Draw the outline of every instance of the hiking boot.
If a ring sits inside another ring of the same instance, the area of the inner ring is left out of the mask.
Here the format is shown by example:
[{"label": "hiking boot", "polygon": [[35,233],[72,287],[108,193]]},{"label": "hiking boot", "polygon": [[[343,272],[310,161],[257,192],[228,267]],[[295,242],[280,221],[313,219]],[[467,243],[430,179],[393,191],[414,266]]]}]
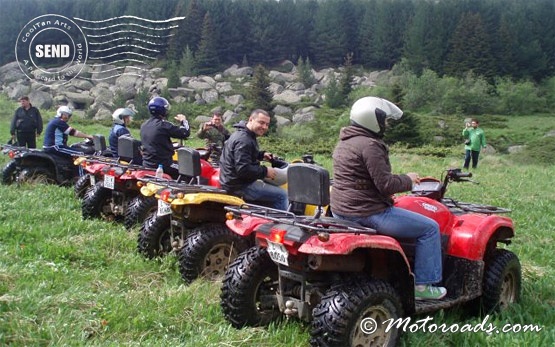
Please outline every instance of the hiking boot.
[{"label": "hiking boot", "polygon": [[434,300],[441,299],[445,296],[447,292],[446,288],[442,287],[437,287],[430,285],[425,285],[423,289],[419,289],[420,286],[416,286],[415,289],[415,299],[418,300]]}]

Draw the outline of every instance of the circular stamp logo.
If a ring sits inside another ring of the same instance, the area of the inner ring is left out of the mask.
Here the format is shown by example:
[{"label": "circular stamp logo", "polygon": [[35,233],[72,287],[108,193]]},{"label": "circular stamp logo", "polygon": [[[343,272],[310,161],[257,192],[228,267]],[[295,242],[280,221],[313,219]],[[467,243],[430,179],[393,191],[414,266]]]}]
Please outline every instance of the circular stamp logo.
[{"label": "circular stamp logo", "polygon": [[80,27],[73,21],[67,17],[55,14],[47,14],[35,18],[27,23],[20,32],[17,38],[15,49],[16,59],[22,71],[28,78],[44,85],[64,84],[75,78],[84,68],[88,55],[88,47],[86,37]]}]

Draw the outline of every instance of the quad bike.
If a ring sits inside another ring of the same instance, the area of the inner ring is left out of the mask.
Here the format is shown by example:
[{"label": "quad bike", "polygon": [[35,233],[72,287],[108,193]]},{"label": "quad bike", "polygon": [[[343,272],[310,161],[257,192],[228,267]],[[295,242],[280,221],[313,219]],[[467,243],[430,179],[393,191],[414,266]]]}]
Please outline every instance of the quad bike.
[{"label": "quad bike", "polygon": [[[213,187],[220,187],[219,178],[219,169],[216,162],[210,160],[213,150],[212,146],[205,148],[199,148],[194,151],[198,152],[200,160],[196,161],[195,153],[190,149],[178,149],[177,154],[178,169],[182,179],[175,181],[160,180],[150,177],[145,177],[139,180],[137,183],[141,193],[131,200],[125,215],[124,224],[127,229],[130,229],[136,225],[141,223],[157,211],[159,202],[157,192],[170,187],[173,189],[181,189],[177,187],[184,187],[185,190],[190,191],[187,185],[192,184],[197,184],[207,185]],[[200,173],[197,173],[193,167],[198,164],[200,165]]]},{"label": "quad bike", "polygon": [[[15,182],[19,183],[28,182],[44,182],[52,184],[65,185],[71,185],[80,175],[80,169],[74,166],[72,160],[67,156],[58,155],[47,152],[40,149],[31,149],[9,145],[3,145],[2,150],[4,154],[8,154],[11,160],[4,167],[2,171],[2,183],[8,185]],[[87,139],[83,141],[70,146],[71,149],[86,154],[94,154],[95,152],[93,141]]]},{"label": "quad bike", "polygon": [[[443,266],[443,280],[441,285],[447,288],[447,296],[440,300],[415,300],[413,267],[414,255],[414,240],[398,240],[352,222],[333,218],[300,216],[255,205],[228,206],[228,227],[241,236],[255,235],[256,245],[243,252],[228,266],[222,285],[221,306],[226,319],[236,328],[247,326],[265,326],[281,317],[296,318],[311,323],[311,346],[395,346],[399,338],[399,325],[388,326],[389,322],[412,315],[432,312],[460,305],[478,306],[485,312],[494,312],[505,308],[519,299],[521,287],[521,269],[518,257],[508,250],[498,247],[500,243],[509,244],[514,234],[513,224],[510,218],[498,215],[509,210],[492,206],[462,203],[444,197],[449,182],[468,181],[469,174],[456,169],[447,170],[444,180],[426,179],[414,188],[412,194],[397,196],[394,205],[426,215],[439,223],[442,238]],[[314,165],[300,164],[289,169],[289,199],[322,206],[329,203],[327,171]],[[360,327],[370,321],[375,330],[370,332]]]},{"label": "quad bike", "polygon": [[94,135],[93,140],[95,152],[93,155],[84,155],[79,157],[74,161],[74,165],[81,166],[83,173],[75,183],[74,190],[75,196],[79,199],[83,199],[88,189],[96,184],[103,176],[102,168],[103,170],[107,165],[116,164],[118,159],[113,156],[110,150],[106,148],[106,143],[104,135]]},{"label": "quad bike", "polygon": [[[243,238],[231,232],[225,225],[225,205],[232,205],[240,206],[246,202],[242,198],[228,194],[224,191],[208,191],[202,186],[197,186],[197,192],[185,192],[179,189],[163,189],[157,193],[160,208],[157,214],[146,220],[143,224],[138,242],[138,248],[139,252],[150,258],[163,255],[171,251],[178,252],[180,273],[184,281],[188,283],[201,276],[210,279],[220,278],[231,260],[235,258],[239,253],[254,244],[254,238]],[[274,158],[271,163],[280,172],[278,179],[272,184],[283,185],[286,181],[286,174],[289,164],[280,158]],[[315,207],[297,203],[293,209],[300,214],[313,212]],[[304,156],[303,160],[312,162],[312,156]]]},{"label": "quad bike", "polygon": [[[121,221],[124,217],[130,201],[139,194],[139,188],[136,182],[145,177],[154,177],[156,173],[154,169],[147,169],[141,166],[133,164],[133,159],[138,157],[140,142],[130,137],[121,136],[118,140],[118,158],[115,160],[105,161],[96,164],[95,171],[95,175],[90,175],[89,177],[99,181],[88,189],[82,201],[82,215],[83,219],[100,218],[111,221]],[[170,175],[164,174],[162,179],[171,180]]]}]

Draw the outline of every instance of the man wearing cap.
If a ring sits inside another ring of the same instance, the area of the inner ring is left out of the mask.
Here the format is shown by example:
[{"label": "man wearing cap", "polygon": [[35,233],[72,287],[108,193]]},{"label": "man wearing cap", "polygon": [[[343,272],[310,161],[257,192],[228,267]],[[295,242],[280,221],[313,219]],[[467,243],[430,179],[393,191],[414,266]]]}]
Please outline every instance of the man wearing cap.
[{"label": "man wearing cap", "polygon": [[15,112],[11,124],[10,130],[12,143],[15,141],[17,135],[17,141],[19,146],[31,148],[36,148],[36,138],[42,133],[43,125],[41,115],[39,110],[31,104],[28,96],[23,96],[19,99],[21,106]]}]

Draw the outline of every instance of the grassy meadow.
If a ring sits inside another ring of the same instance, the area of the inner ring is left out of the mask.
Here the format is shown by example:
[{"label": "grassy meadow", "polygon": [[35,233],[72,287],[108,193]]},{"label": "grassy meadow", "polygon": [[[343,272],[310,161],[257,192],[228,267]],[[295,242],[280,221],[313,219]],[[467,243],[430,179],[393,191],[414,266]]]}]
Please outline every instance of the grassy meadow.
[{"label": "grassy meadow", "polygon": [[[72,188],[40,185],[0,186],[0,346],[270,346],[291,347],[308,346],[310,326],[297,321],[287,321],[265,328],[234,329],[223,319],[219,304],[220,284],[199,280],[186,287],[180,278],[175,257],[171,256],[155,261],[146,260],[136,252],[138,228],[128,233],[123,226],[98,220],[82,221],[79,201],[74,197]],[[521,302],[503,313],[490,317],[488,322],[500,327],[510,323],[513,327],[538,324],[542,331],[493,334],[464,332],[448,333],[418,331],[404,333],[400,341],[403,346],[555,346],[555,270],[552,252],[555,230],[555,177],[552,166],[516,164],[511,156],[483,155],[478,169],[474,170],[474,178],[479,184],[463,183],[450,185],[448,196],[464,201],[485,203],[509,208],[516,227],[516,236],[507,248],[519,255],[523,270],[523,286]],[[392,164],[395,172],[415,171],[422,175],[439,176],[445,168],[462,166],[462,152],[445,158],[427,157],[392,152]],[[462,310],[444,310],[432,315],[434,324],[480,324],[483,318],[467,316]],[[4,143],[9,137],[8,126],[12,110],[0,109],[0,140]],[[80,125],[75,119],[77,129],[87,132],[108,134],[109,128],[89,123]],[[330,169],[331,159],[317,155],[317,161]],[[2,166],[8,161],[7,156],[0,156]],[[42,117],[49,120],[52,110]]]}]

